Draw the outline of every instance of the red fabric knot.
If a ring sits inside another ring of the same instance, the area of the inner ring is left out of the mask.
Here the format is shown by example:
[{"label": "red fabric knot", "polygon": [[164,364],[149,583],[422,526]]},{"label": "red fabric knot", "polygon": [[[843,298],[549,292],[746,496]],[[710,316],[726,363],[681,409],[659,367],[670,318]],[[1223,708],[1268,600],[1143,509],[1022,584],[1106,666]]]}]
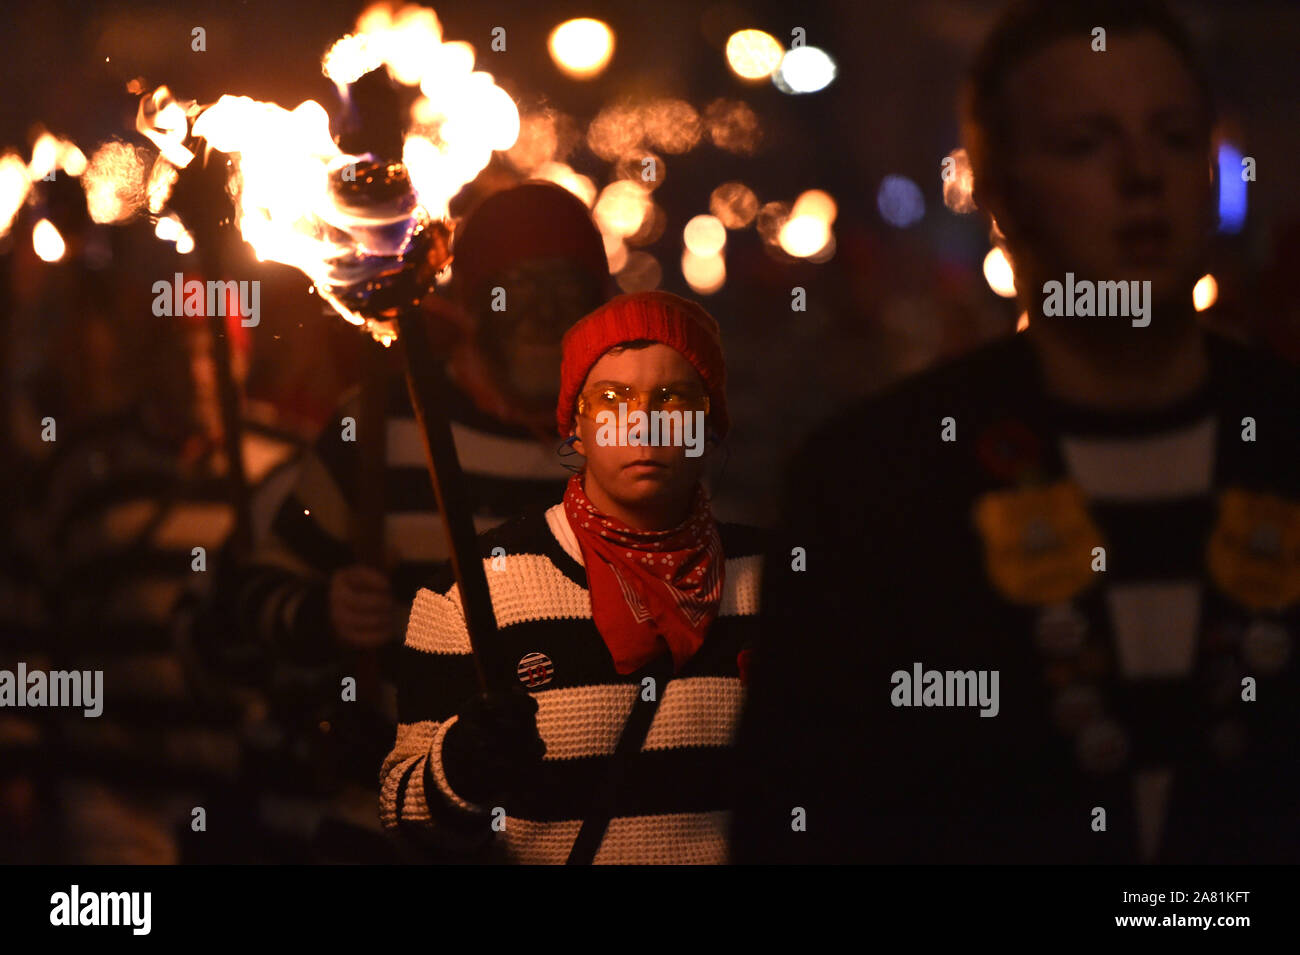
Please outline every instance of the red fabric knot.
[{"label": "red fabric knot", "polygon": [[[704,487],[697,484],[690,514],[678,527],[644,532],[597,512],[616,540],[610,540],[583,527],[577,516],[590,506],[579,472],[571,476],[562,501],[583,555],[594,622],[621,675],[632,673],[660,655],[667,645],[677,671],[698,651],[720,606],[725,580],[725,555]],[[660,551],[666,570],[624,555]]]}]

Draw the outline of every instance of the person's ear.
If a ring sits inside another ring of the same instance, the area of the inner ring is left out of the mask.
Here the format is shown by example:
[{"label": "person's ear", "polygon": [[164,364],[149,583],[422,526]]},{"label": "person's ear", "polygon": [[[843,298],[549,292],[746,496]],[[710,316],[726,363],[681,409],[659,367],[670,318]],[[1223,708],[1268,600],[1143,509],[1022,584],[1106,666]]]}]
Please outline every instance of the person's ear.
[{"label": "person's ear", "polygon": [[571,430],[570,438],[571,444],[575,451],[585,457],[585,452],[583,448],[581,439],[578,436],[576,425]]}]

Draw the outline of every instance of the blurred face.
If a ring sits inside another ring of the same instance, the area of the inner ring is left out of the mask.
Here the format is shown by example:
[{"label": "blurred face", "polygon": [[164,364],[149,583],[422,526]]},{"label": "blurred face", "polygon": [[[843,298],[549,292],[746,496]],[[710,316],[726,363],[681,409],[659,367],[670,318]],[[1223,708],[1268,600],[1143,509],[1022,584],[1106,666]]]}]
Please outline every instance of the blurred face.
[{"label": "blurred face", "polygon": [[1176,313],[1190,313],[1191,291],[1199,275],[1213,220],[1212,149],[1196,85],[1176,51],[1155,33],[1108,34],[1106,51],[1092,51],[1089,37],[1060,39],[1031,56],[1008,76],[1005,93],[1012,141],[1002,147],[1002,164],[983,199],[1008,239],[1022,292],[1041,304],[1044,281],[1064,281],[1066,272],[1094,281],[1152,281],[1153,328],[1159,325],[1161,303],[1171,303]]},{"label": "blurred face", "polygon": [[[586,458],[584,489],[596,507],[639,529],[668,529],[685,519],[704,466],[705,454],[688,456],[685,444],[651,446],[628,444],[629,429],[600,429],[600,423],[589,413],[575,416],[576,450]],[[642,348],[607,352],[593,366],[584,383],[582,393],[611,388],[629,387],[641,396],[651,393],[697,396],[705,393],[704,383],[692,365],[675,350],[661,343]],[[612,430],[616,441],[607,441]],[[628,415],[637,409],[629,405]]]},{"label": "blurred face", "polygon": [[495,276],[492,282],[504,291],[504,310],[496,311],[490,305],[480,309],[481,346],[502,387],[509,392],[519,406],[544,413],[553,411],[557,399],[562,357],[561,340],[568,327],[600,303],[599,285],[588,275],[568,260],[550,258],[527,261]]}]

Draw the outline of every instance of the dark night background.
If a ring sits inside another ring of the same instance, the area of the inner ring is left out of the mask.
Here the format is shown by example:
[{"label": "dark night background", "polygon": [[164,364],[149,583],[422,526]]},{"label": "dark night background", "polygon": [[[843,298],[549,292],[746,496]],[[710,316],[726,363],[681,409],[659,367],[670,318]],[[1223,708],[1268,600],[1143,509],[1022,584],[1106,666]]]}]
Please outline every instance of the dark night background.
[{"label": "dark night background", "polygon": [[[700,108],[717,97],[739,98],[754,107],[763,126],[763,144],[753,156],[737,156],[705,144],[668,161],[667,180],[655,196],[669,215],[664,236],[648,249],[664,266],[663,288],[689,294],[678,267],[681,226],[707,208],[709,192],[722,181],[738,179],[755,190],[761,200],[792,200],[806,188],[825,188],[839,203],[836,254],[827,264],[772,264],[752,228],[729,235],[727,285],[704,302],[723,324],[737,427],[721,491],[737,516],[770,519],[773,467],[805,428],[841,401],[1015,324],[1014,307],[990,292],[979,271],[989,244],[978,216],[958,216],[944,209],[937,172],[940,159],[959,143],[954,103],[961,70],[1000,5],[993,2],[746,3],[438,4],[445,39],[464,39],[477,49],[476,68],[490,71],[526,111],[545,102],[585,124],[605,105],[627,95],[678,96]],[[115,135],[140,143],[132,128],[136,100],[124,87],[134,77],[206,103],[229,91],[292,106],[310,97],[335,112],[335,91],[317,68],[323,51],[351,28],[363,4],[330,0],[310,3],[9,3],[1,43],[6,94],[0,104],[0,143],[27,155],[29,127],[38,122],[86,147]],[[1300,32],[1300,7],[1288,2],[1177,3],[1207,54],[1236,143],[1259,162],[1245,232],[1224,240],[1217,320],[1246,324],[1253,335],[1267,330],[1295,348],[1295,321],[1279,315],[1268,278],[1289,271],[1279,257],[1294,256],[1300,202],[1293,187],[1294,157],[1300,153],[1300,98],[1295,96],[1294,47]],[[788,97],[769,83],[745,84],[729,72],[721,49],[728,33],[743,26],[764,29],[786,42],[796,25],[837,60],[838,78],[821,93]],[[549,29],[570,16],[603,16],[617,34],[615,58],[595,81],[570,80],[555,68],[544,46]],[[887,225],[875,207],[876,188],[886,174],[904,174],[923,188],[926,206],[922,221],[907,230]],[[254,334],[254,360],[277,366],[277,350],[297,351],[305,342]],[[608,165],[580,146],[569,163],[603,185]],[[797,283],[809,288],[809,312],[794,316],[787,310],[788,289]],[[162,245],[140,282],[171,271],[170,252]],[[507,28],[508,52],[489,50],[492,27]],[[192,27],[207,29],[207,52],[190,51]],[[312,407],[328,408],[330,395],[320,394]],[[297,303],[314,317],[313,302]]]},{"label": "dark night background", "polygon": [[[524,116],[544,106],[566,113],[582,131],[602,109],[625,98],[677,97],[702,111],[717,98],[742,101],[756,113],[763,133],[757,150],[745,156],[708,143],[666,159],[666,177],[654,196],[667,215],[662,236],[644,247],[663,267],[662,288],[700,300],[721,323],[732,421],[724,473],[713,461],[715,512],[722,519],[771,524],[782,466],[805,433],[839,406],[990,338],[1014,333],[1018,308],[992,291],[981,273],[990,238],[979,215],[956,215],[943,205],[940,161],[959,144],[956,101],[961,74],[1002,4],[971,0],[693,3],[689,2],[503,3],[446,1],[435,4],[445,40],[468,40],[482,69],[513,96]],[[72,452],[41,442],[41,419],[58,418],[60,445],[105,408],[148,407],[160,421],[172,413],[195,430],[177,442],[194,486],[217,502],[224,487],[214,469],[211,367],[198,332],[150,312],[153,282],[199,265],[155,237],[149,221],[91,228],[67,179],[41,194],[70,247],[62,262],[45,264],[32,253],[33,208],[22,210],[0,249],[0,368],[5,396],[5,555],[0,574],[0,655],[92,666],[79,647],[107,626],[94,599],[80,609],[75,574],[102,574],[103,564],[71,565],[57,555],[76,543],[78,477],[59,471]],[[314,98],[334,116],[339,101],[319,62],[333,41],[352,30],[363,0],[210,3],[90,3],[6,0],[0,32],[0,149],[29,158],[36,123],[76,143],[89,157],[97,144],[114,137],[140,146],[132,81],[206,104],[229,92],[292,107]],[[139,820],[98,797],[179,753],[209,805],[238,791],[235,746],[222,728],[242,720],[243,747],[269,753],[278,745],[264,701],[191,685],[165,653],[115,686],[172,687],[212,733],[147,743],[89,736],[97,728],[0,718],[0,860],[174,861],[174,848],[131,834]],[[1243,230],[1216,238],[1213,265],[1220,297],[1204,318],[1217,327],[1300,361],[1300,313],[1293,287],[1300,270],[1300,195],[1295,188],[1300,129],[1296,60],[1300,7],[1293,0],[1176,3],[1212,68],[1227,137],[1258,165]],[[256,261],[242,246],[226,262],[227,279],[262,279],[261,325],[233,335],[249,421],[289,450],[312,437],[359,374],[359,333],[327,314],[300,272]],[[682,229],[721,183],[735,180],[752,188],[761,202],[792,201],[807,189],[824,189],[838,202],[834,257],[817,265],[776,253],[751,227],[727,233],[727,284],[713,295],[694,295],[681,274]],[[722,46],[735,29],[762,28],[786,45],[797,26],[838,64],[837,79],[822,92],[788,96],[769,82],[744,83],[728,69]],[[611,65],[593,80],[571,80],[553,65],[545,44],[555,25],[579,15],[604,19],[617,36]],[[907,229],[888,224],[877,207],[877,189],[891,175],[905,176],[922,189],[925,215]],[[565,161],[602,187],[613,178],[613,166],[579,143]],[[175,630],[175,591],[122,599],[155,599],[166,608],[155,623],[160,648]],[[67,788],[54,753],[66,754],[97,781]],[[299,849],[266,837],[256,849],[268,858],[304,858]],[[266,818],[297,819],[305,812],[287,797]],[[254,481],[269,471],[270,451],[249,461]],[[807,289],[807,312],[789,309],[793,286]],[[490,50],[493,27],[507,29],[507,52]],[[206,30],[206,52],[191,51],[191,29]],[[857,449],[862,462],[887,459],[887,449]],[[117,358],[105,365],[103,335],[117,340]],[[157,812],[195,805],[187,791]],[[43,641],[52,626],[62,635],[50,657]],[[373,816],[373,790],[358,806]]]}]

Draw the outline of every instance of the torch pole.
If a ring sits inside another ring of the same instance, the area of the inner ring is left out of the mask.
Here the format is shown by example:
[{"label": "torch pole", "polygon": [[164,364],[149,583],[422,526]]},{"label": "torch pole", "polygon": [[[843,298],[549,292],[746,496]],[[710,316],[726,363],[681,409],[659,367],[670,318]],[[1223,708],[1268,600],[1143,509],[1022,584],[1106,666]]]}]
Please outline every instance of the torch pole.
[{"label": "torch pole", "polygon": [[360,396],[358,422],[358,503],[354,511],[352,532],[355,555],[359,562],[379,570],[386,569],[384,514],[385,510],[385,475],[387,462],[386,401],[388,394],[388,370],[385,349],[374,341],[365,341],[362,348]]},{"label": "torch pole", "polygon": [[[412,406],[423,438],[427,465],[444,526],[480,691],[500,690],[510,686],[499,646],[497,623],[473,521],[474,508],[458,458],[447,413],[451,391],[441,356],[433,347],[421,305],[437,270],[448,262],[450,231],[443,222],[427,221],[409,235],[397,262],[379,262],[388,267],[352,284],[343,292],[343,302],[369,318],[395,322]],[[375,210],[388,203],[390,216],[395,208],[416,219],[414,194],[404,165],[372,158],[352,163],[345,178],[341,171],[331,182],[336,204],[348,210]],[[375,214],[376,222],[389,221]]]},{"label": "torch pole", "polygon": [[480,689],[487,692],[503,681],[496,619],[472,518],[473,510],[445,411],[450,388],[441,361],[435,358],[419,307],[402,308],[397,317],[399,342],[404,352],[406,378],[415,414],[424,438],[428,467],[451,550],[451,561],[460,596]]},{"label": "torch pole", "polygon": [[[234,216],[227,188],[226,155],[211,150],[211,155],[199,158],[178,181],[172,195],[172,205],[193,230],[201,274],[205,280],[224,280],[226,234],[219,222]],[[231,539],[237,553],[246,554],[251,548],[250,492],[243,454],[242,413],[239,389],[234,376],[230,338],[223,313],[231,309],[219,308],[205,319],[210,344],[221,424],[224,455],[226,459],[228,492],[235,511],[235,524]]]},{"label": "torch pole", "polygon": [[[243,454],[242,421],[238,388],[235,381],[229,337],[225,317],[219,314],[206,317],[212,352],[220,412],[229,491],[235,511],[235,524],[232,534],[233,545],[239,554],[246,554],[251,546],[251,522],[250,493]],[[207,255],[201,252],[205,277],[220,278],[220,260],[217,254]]]},{"label": "torch pole", "polygon": [[[357,503],[352,514],[352,537],[357,561],[382,572],[388,572],[385,533],[385,477],[387,465],[386,400],[388,393],[388,371],[386,349],[371,339],[362,343],[360,403],[357,425],[359,455],[357,471],[358,488]],[[351,655],[360,688],[366,699],[377,699],[381,691],[381,671],[378,652],[374,650],[353,649]]]}]

